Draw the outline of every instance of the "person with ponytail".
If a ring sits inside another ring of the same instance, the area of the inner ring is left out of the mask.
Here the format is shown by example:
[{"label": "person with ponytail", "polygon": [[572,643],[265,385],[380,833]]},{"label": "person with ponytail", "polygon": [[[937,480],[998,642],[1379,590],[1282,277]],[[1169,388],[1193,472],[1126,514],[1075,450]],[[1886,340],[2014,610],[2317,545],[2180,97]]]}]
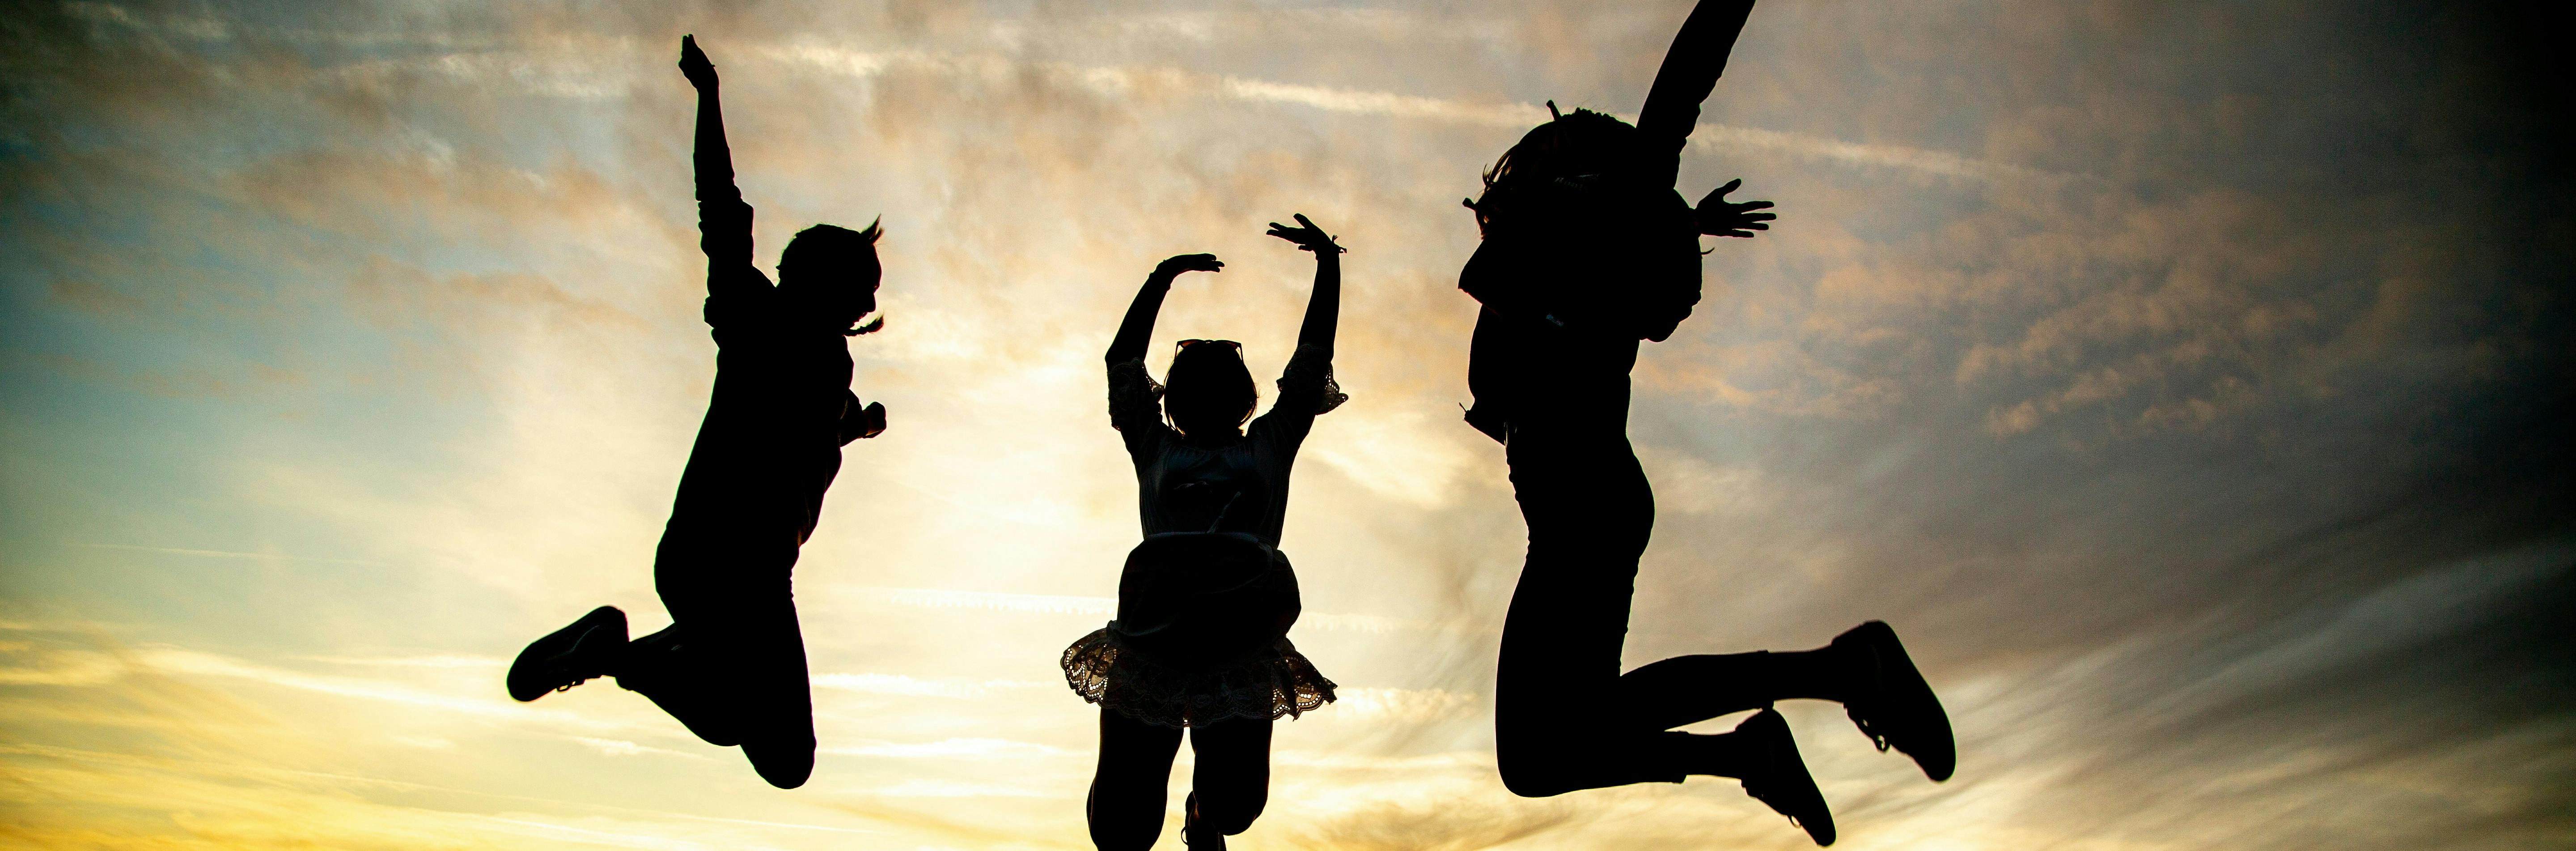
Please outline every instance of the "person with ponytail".
[{"label": "person with ponytail", "polygon": [[[1834,841],[1834,821],[1773,702],[1797,697],[1837,701],[1879,748],[1906,752],[1936,782],[1953,773],[1956,750],[1945,712],[1891,628],[1878,620],[1861,624],[1814,651],[1680,656],[1621,672],[1636,573],[1654,521],[1653,493],[1626,436],[1631,371],[1641,342],[1668,339],[1700,299],[1700,235],[1751,237],[1770,226],[1769,202],[1728,203],[1733,180],[1692,206],[1675,191],[1680,153],[1752,9],[1752,0],[1701,0],[1675,38],[1635,124],[1582,108],[1533,129],[1485,172],[1483,197],[1468,201],[1483,241],[1462,272],[1459,286],[1482,303],[1470,353],[1468,424],[1503,444],[1529,537],[1526,560],[1506,616],[1499,655],[1495,713],[1497,767],[1507,788],[1526,797],[1705,774],[1740,779],[1748,793],[1801,825],[1820,846]],[[1686,734],[1672,728],[1752,709],[1756,713],[1729,734]]]}]

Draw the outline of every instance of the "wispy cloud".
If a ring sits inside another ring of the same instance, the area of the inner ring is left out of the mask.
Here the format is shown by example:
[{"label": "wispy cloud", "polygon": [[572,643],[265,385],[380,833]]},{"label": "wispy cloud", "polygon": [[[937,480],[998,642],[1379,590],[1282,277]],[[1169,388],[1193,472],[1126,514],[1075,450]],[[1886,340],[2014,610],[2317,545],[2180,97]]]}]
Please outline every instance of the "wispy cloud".
[{"label": "wispy cloud", "polygon": [[886,695],[928,697],[972,698],[1033,688],[1061,687],[1061,683],[1009,680],[974,680],[932,679],[880,673],[823,673],[812,676],[814,687]]},{"label": "wispy cloud", "polygon": [[[1035,70],[1065,84],[1107,95],[1164,97],[1187,96],[1306,107],[1332,112],[1483,126],[1527,128],[1549,120],[1544,106],[1525,103],[1481,103],[1392,92],[1351,89],[1192,72],[1181,68],[1089,66],[1029,61],[995,54],[942,55],[917,51],[872,51],[809,43],[754,48],[762,57],[850,76],[872,79],[891,70],[1000,79],[1022,70]],[[2063,181],[2066,176],[2032,168],[1898,145],[1867,144],[1765,129],[1701,123],[1693,130],[1692,145],[1706,150],[1776,152],[1809,161],[1852,167],[1894,168],[1943,177],[1988,181],[2015,180]]]},{"label": "wispy cloud", "polygon": [[289,554],[166,547],[101,543],[73,543],[68,546],[89,549],[115,550],[226,559],[258,559],[382,566],[381,562],[371,560],[293,555]]},{"label": "wispy cloud", "polygon": [[851,790],[853,794],[873,797],[896,798],[1039,798],[1052,797],[1051,793],[1007,785],[922,779],[913,779],[886,786]]},{"label": "wispy cloud", "polygon": [[[1351,242],[1338,371],[1355,395],[1305,446],[1286,535],[1310,606],[1296,637],[1343,687],[1341,703],[1281,727],[1270,812],[1243,844],[1323,848],[1676,847],[1797,843],[1795,832],[1729,781],[1699,779],[1523,801],[1499,786],[1490,746],[1492,654],[1525,540],[1499,449],[1456,421],[1475,306],[1454,284],[1478,234],[1455,200],[1551,98],[1633,106],[1686,4],[1193,10],[773,3],[735,10],[464,4],[266,8],[140,1],[13,8],[0,138],[0,528],[0,749],[16,840],[40,847],[1079,847],[1097,710],[1065,690],[1052,664],[1063,643],[1113,615],[1117,557],[1134,543],[1133,473],[1100,416],[1099,348],[1155,258],[1206,249],[1232,265],[1175,288],[1161,331],[1240,337],[1261,372],[1291,351],[1309,266],[1260,226],[1291,211],[1318,214]],[[1936,787],[1818,701],[1782,702],[1853,847],[2529,847],[2563,840],[2570,803],[2566,551],[2565,241],[2547,199],[2558,175],[2487,21],[2506,5],[2403,8],[2270,0],[2246,4],[1762,4],[1683,163],[1693,182],[1736,166],[1783,217],[1762,239],[1710,241],[1698,311],[1673,340],[1643,349],[1629,422],[1661,511],[1637,587],[1628,658],[1814,646],[1859,619],[1890,619],[1951,706],[1963,771]],[[850,449],[794,576],[824,753],[813,788],[782,796],[635,695],[604,681],[522,706],[496,680],[520,644],[603,602],[659,628],[653,554],[712,374],[688,184],[689,89],[670,64],[681,31],[715,49],[764,266],[799,226],[885,214],[889,331],[857,341],[858,391],[895,409],[895,430]]]},{"label": "wispy cloud", "polygon": [[613,756],[627,756],[651,754],[697,760],[710,760],[704,755],[645,745],[625,740],[590,737],[571,737],[572,740],[593,748],[606,755]]},{"label": "wispy cloud", "polygon": [[825,748],[824,752],[842,755],[922,759],[1009,759],[1043,756],[1063,756],[1076,754],[1068,750],[1038,743],[990,738],[953,738],[932,742],[908,743],[891,742],[865,745]]},{"label": "wispy cloud", "polygon": [[134,651],[137,658],[155,669],[178,675],[235,679],[271,686],[499,719],[537,722],[550,727],[596,730],[630,729],[632,725],[560,710],[542,708],[508,702],[494,683],[489,696],[472,696],[426,691],[405,684],[360,678],[316,675],[263,665],[223,655],[169,646],[145,646]]}]

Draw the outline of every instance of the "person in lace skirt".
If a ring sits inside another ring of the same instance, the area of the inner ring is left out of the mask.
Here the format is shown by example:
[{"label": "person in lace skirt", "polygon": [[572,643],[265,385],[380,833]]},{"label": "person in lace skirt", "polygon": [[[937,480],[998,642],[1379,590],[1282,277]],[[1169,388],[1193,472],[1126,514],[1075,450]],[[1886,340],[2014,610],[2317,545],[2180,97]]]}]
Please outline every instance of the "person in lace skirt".
[{"label": "person in lace skirt", "polygon": [[1246,830],[1266,804],[1272,723],[1333,701],[1334,687],[1285,636],[1301,610],[1294,572],[1278,547],[1294,458],[1315,417],[1346,401],[1331,376],[1339,300],[1339,246],[1305,216],[1293,227],[1272,223],[1270,233],[1316,254],[1316,280],[1298,340],[1270,412],[1251,419],[1259,395],[1236,342],[1183,339],[1160,385],[1143,362],[1156,317],[1173,280],[1184,271],[1218,272],[1223,264],[1209,254],[1180,255],[1163,261],[1140,289],[1107,353],[1110,415],[1137,469],[1143,541],[1130,553],[1121,576],[1117,619],[1068,646],[1060,660],[1071,689],[1101,707],[1099,761],[1086,806],[1091,838],[1102,849],[1150,848],[1161,830],[1169,774],[1185,729],[1197,758],[1182,836],[1194,848],[1223,848],[1224,837]]},{"label": "person in lace skirt", "polygon": [[[1673,190],[1682,149],[1754,4],[1749,0],[1702,0],[1678,33],[1633,126],[1607,114],[1576,109],[1530,131],[1486,173],[1484,197],[1469,201],[1484,240],[1461,273],[1460,286],[1483,304],[1470,349],[1468,423],[1502,443],[1530,538],[1526,560],[1506,616],[1499,653],[1495,712],[1497,767],[1507,788],[1526,797],[1642,782],[1678,782],[1693,774],[1738,778],[1751,795],[1794,820],[1821,846],[1835,840],[1833,819],[1773,701],[1796,698],[1837,700],[1874,744],[1908,753],[1937,782],[1953,772],[1956,751],[1945,713],[1892,630],[1878,620],[1860,624],[1817,650],[1679,656],[1620,672],[1636,573],[1655,518],[1652,491],[1626,436],[1631,377],[1641,340],[1667,339],[1700,298],[1700,235],[1751,237],[1768,226],[1767,202],[1727,203],[1732,181],[1692,206]],[[1729,734],[1689,735],[1673,728],[1749,709],[1758,712]]]}]

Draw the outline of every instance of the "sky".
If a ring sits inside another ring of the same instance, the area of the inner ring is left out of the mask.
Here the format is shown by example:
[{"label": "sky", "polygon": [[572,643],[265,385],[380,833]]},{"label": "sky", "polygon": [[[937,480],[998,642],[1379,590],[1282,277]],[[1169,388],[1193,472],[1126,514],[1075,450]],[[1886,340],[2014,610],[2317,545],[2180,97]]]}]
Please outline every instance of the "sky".
[{"label": "sky", "polygon": [[[1255,374],[1275,374],[1290,352],[1312,260],[1262,231],[1305,212],[1349,246],[1337,372],[1352,401],[1316,424],[1284,532],[1308,608],[1292,637],[1342,689],[1340,702],[1278,728],[1269,811],[1236,845],[1248,849],[1804,848],[1807,839],[1725,779],[1513,798],[1492,770],[1494,648],[1524,539],[1498,447],[1459,421],[1472,302],[1454,283],[1478,236],[1459,199],[1550,102],[1632,115],[1688,3],[461,3],[8,2],[0,24],[0,846],[60,848],[1079,849],[1097,711],[1064,688],[1055,654],[1109,617],[1118,565],[1136,535],[1132,476],[1105,415],[1100,355],[1137,283],[1165,255],[1213,251],[1229,265],[1176,287],[1157,336],[1242,339]],[[1782,704],[1850,849],[2527,848],[2576,845],[2576,467],[2564,433],[2576,387],[2567,334],[2576,239],[2556,19],[2392,2],[1816,2],[1759,5],[1681,163],[1686,197],[1737,177],[1781,216],[1761,239],[1708,241],[1706,300],[1673,338],[1641,354],[1630,430],[1659,498],[1627,650],[1630,665],[1683,653],[1812,648],[1868,618],[1892,622],[1946,703],[1961,747],[1957,778],[1936,786],[1817,701]],[[520,645],[602,603],[659,629],[649,559],[713,376],[687,164],[693,94],[673,65],[680,34],[695,33],[724,74],[728,129],[765,267],[798,228],[884,219],[886,331],[852,340],[858,394],[889,406],[892,429],[851,448],[796,575],[823,751],[811,784],[783,792],[606,681],[517,705],[500,682]]]}]

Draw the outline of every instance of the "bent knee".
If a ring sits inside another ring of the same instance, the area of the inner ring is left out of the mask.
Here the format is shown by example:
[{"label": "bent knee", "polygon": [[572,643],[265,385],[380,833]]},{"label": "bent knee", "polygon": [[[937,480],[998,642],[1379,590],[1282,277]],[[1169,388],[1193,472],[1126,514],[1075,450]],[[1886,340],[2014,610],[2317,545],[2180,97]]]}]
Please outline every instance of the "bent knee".
[{"label": "bent knee", "polygon": [[815,745],[809,740],[795,743],[747,742],[741,747],[757,773],[766,781],[775,787],[783,789],[798,788],[810,779],[815,759]]},{"label": "bent knee", "polygon": [[1501,772],[1503,782],[1507,790],[1520,797],[1535,798],[1550,797],[1573,791],[1576,787],[1565,784],[1560,779],[1529,770],[1513,771],[1508,769]]},{"label": "bent knee", "polygon": [[1565,761],[1544,751],[1526,746],[1516,747],[1506,745],[1497,748],[1497,770],[1505,787],[1517,796],[1535,798],[1554,796],[1580,788],[1566,780],[1572,773],[1565,767]]}]

